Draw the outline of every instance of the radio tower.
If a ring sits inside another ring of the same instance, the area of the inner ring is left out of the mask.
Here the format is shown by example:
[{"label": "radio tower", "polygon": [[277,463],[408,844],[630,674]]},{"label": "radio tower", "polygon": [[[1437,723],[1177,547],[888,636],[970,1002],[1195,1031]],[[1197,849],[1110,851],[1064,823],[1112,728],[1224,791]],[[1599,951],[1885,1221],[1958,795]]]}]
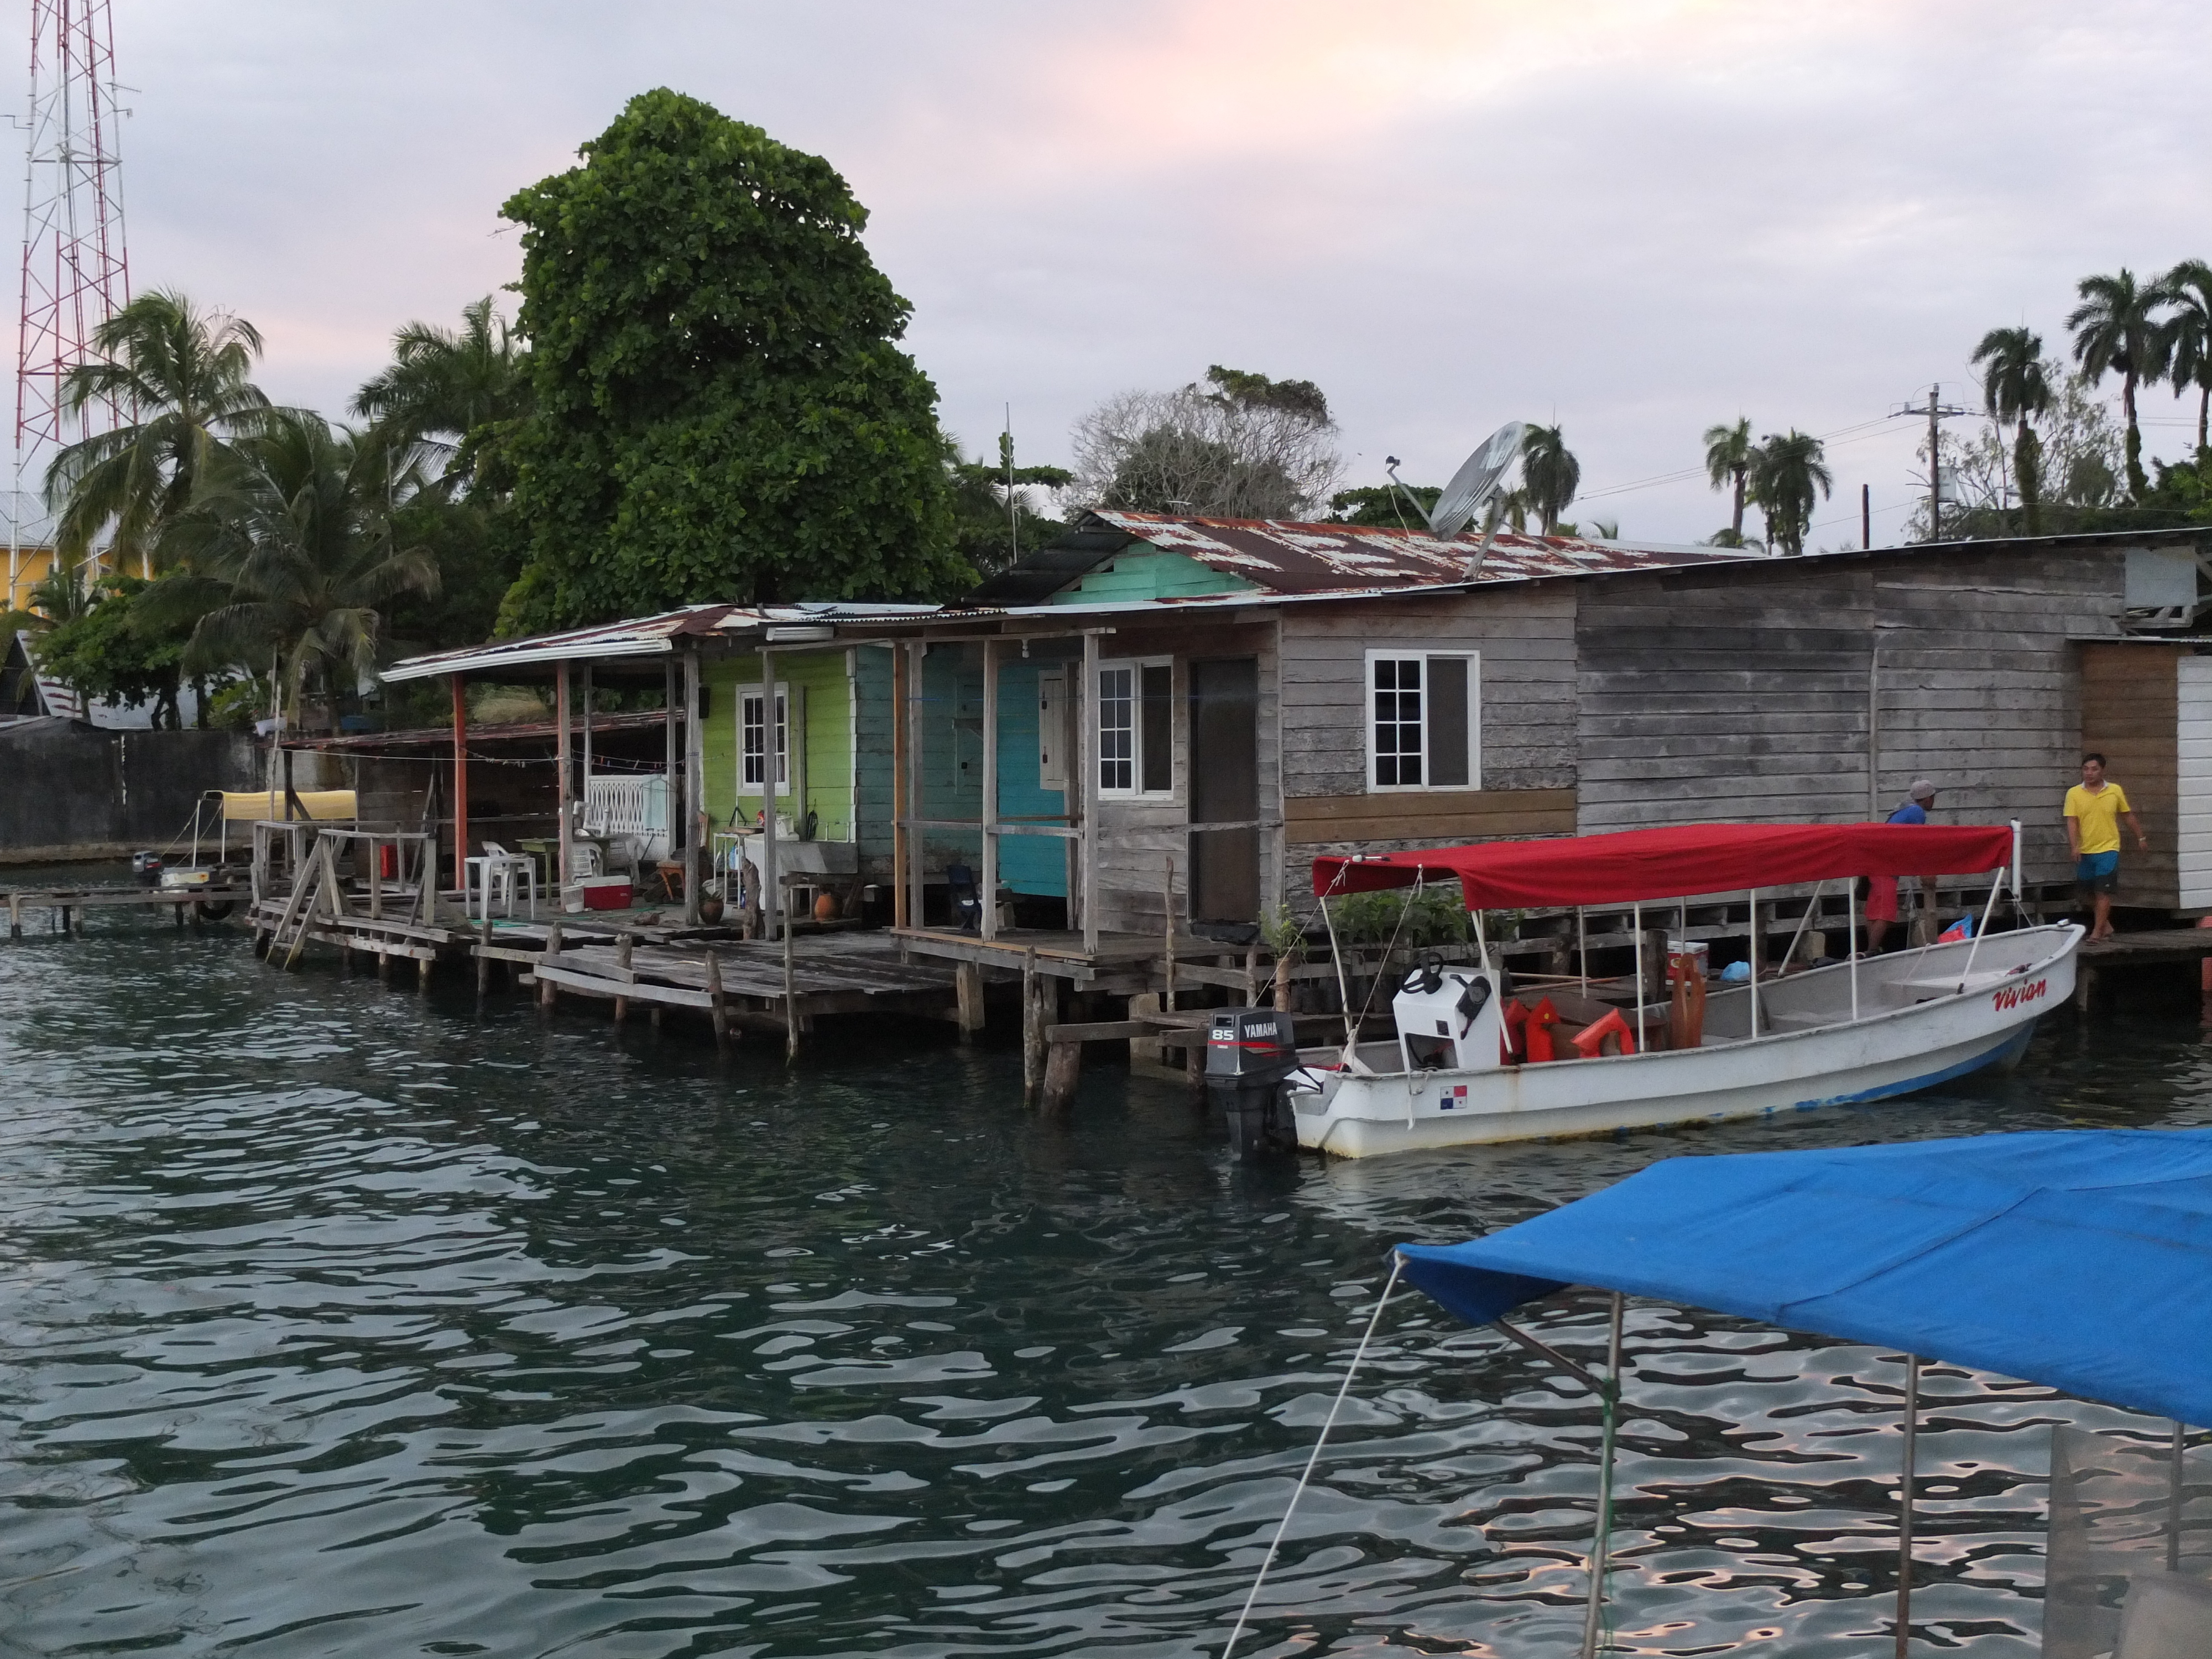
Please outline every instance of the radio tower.
[{"label": "radio tower", "polygon": [[112,405],[70,413],[63,406],[63,381],[68,371],[89,356],[92,336],[130,300],[118,151],[118,120],[109,0],[31,0],[31,45],[26,192],[14,453],[14,499],[9,505],[9,599],[15,604],[24,562],[25,494],[42,491],[46,469],[61,447],[118,423],[124,412]]}]

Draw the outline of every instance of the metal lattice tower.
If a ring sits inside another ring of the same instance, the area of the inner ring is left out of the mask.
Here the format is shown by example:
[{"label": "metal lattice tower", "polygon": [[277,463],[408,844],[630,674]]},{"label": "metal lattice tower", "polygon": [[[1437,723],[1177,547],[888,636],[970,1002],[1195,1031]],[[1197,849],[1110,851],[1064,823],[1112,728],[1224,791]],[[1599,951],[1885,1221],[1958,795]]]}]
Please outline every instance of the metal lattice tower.
[{"label": "metal lattice tower", "polygon": [[42,489],[46,469],[60,448],[119,422],[126,411],[94,406],[72,415],[63,407],[63,377],[89,355],[92,335],[130,301],[118,160],[119,120],[109,0],[31,0],[31,59],[13,484],[17,495],[9,512],[9,593],[14,596],[24,552],[21,495]]}]

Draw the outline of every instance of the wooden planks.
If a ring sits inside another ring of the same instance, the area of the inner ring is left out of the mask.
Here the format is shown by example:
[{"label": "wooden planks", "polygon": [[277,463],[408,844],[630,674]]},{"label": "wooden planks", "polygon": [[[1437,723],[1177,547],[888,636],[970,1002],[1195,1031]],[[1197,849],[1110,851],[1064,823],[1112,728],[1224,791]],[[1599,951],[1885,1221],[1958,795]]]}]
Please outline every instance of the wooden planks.
[{"label": "wooden planks", "polygon": [[1285,801],[1286,839],[1294,845],[1352,841],[1486,840],[1518,836],[1574,834],[1577,823],[1577,791],[1572,787],[1541,789],[1419,792],[1292,798]]},{"label": "wooden planks", "polygon": [[2181,817],[2179,776],[2179,660],[2189,647],[2146,642],[2083,644],[2080,648],[2081,699],[2081,750],[2106,754],[2108,776],[2124,788],[2152,842],[2148,855],[2136,852],[2124,827],[2118,904],[2171,909],[2182,905],[2178,855]]}]

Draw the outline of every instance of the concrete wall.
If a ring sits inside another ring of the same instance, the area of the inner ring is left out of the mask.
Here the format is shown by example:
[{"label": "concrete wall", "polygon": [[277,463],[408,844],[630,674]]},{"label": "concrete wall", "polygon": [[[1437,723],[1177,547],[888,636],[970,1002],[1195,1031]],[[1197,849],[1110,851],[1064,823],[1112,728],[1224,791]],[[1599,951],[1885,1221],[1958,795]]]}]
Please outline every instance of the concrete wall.
[{"label": "concrete wall", "polygon": [[261,786],[253,741],[246,734],[224,732],[118,732],[51,718],[0,726],[0,864],[125,854],[140,848],[164,848],[187,825],[200,794],[209,789],[246,790]]}]

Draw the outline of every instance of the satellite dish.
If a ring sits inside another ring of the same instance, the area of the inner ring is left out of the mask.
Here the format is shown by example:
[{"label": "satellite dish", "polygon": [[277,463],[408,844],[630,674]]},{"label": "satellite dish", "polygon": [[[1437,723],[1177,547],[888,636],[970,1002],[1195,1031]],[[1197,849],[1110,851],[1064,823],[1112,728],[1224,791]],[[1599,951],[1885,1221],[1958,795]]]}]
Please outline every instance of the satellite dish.
[{"label": "satellite dish", "polygon": [[1465,528],[1495,493],[1507,471],[1519,459],[1527,427],[1516,420],[1500,427],[1462,465],[1428,514],[1431,532],[1441,538],[1451,538]]}]

